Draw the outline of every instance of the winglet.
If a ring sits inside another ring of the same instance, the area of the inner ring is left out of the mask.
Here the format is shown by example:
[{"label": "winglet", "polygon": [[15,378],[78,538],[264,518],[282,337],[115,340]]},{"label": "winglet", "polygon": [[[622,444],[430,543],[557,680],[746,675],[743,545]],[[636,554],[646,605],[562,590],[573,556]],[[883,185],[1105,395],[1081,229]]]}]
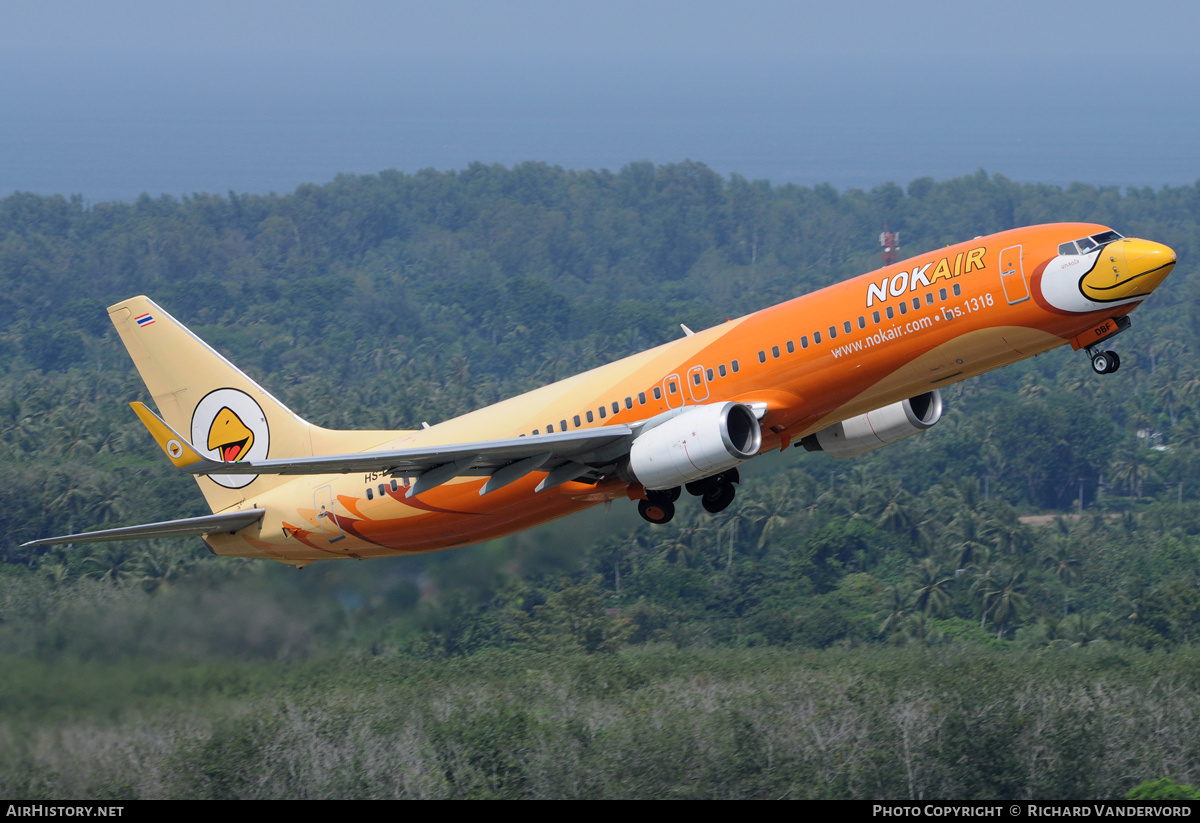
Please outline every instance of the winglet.
[{"label": "winglet", "polygon": [[135,413],[147,428],[158,444],[177,468],[185,469],[199,462],[209,462],[195,450],[188,440],[176,432],[142,403],[134,401],[130,404]]}]

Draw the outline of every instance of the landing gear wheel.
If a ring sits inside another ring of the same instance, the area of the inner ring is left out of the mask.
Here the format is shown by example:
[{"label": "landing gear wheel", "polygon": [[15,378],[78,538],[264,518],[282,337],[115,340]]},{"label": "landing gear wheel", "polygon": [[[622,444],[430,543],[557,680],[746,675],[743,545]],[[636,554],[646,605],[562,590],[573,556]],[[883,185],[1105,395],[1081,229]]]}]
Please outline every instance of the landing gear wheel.
[{"label": "landing gear wheel", "polygon": [[1092,368],[1098,374],[1107,374],[1116,370],[1116,363],[1120,361],[1114,361],[1111,356],[1112,352],[1101,352],[1096,354],[1092,358]]},{"label": "landing gear wheel", "polygon": [[1118,354],[1114,351],[1109,350],[1105,352],[1112,362],[1110,373],[1114,373],[1119,369],[1121,362]]},{"label": "landing gear wheel", "polygon": [[663,501],[640,500],[638,506],[638,511],[641,517],[651,523],[658,524],[665,524],[673,518],[675,512],[674,503]]},{"label": "landing gear wheel", "polygon": [[688,493],[694,496],[702,496],[709,492],[712,488],[720,482],[719,476],[714,476],[695,481],[686,484],[686,489]]},{"label": "landing gear wheel", "polygon": [[702,505],[705,510],[711,513],[718,513],[726,508],[735,498],[736,490],[732,484],[727,482],[720,482],[709,491],[705,493],[702,499]]}]

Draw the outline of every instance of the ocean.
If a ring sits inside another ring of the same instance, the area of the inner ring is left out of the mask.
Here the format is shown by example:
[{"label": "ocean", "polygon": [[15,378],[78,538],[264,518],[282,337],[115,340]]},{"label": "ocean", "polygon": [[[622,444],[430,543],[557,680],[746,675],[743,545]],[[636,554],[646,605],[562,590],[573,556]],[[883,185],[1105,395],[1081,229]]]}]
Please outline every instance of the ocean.
[{"label": "ocean", "polygon": [[830,184],[840,190],[988,172],[1022,182],[1136,187],[1192,184],[1200,178],[1200,87],[1196,58],[1168,56],[1124,62],[1063,57],[1033,61],[916,55],[902,59],[797,57],[702,58],[557,56],[511,57],[420,55],[157,53],[81,54],[64,59],[34,52],[0,56],[0,197],[18,191],[81,196],[88,203],[168,194],[289,192],[304,183],[325,183],[340,173],[462,168],[473,162],[512,164],[534,160],[568,168],[617,170],[631,162],[701,161],[720,173],[801,185]]}]

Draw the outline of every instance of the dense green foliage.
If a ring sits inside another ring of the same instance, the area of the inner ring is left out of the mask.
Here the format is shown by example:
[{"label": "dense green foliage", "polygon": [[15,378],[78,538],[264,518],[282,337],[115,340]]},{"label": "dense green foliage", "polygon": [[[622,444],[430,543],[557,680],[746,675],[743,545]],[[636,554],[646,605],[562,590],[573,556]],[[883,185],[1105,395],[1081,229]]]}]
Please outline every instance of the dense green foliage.
[{"label": "dense green foliage", "polygon": [[[1200,629],[1200,378],[1192,353],[1200,308],[1200,185],[1156,191],[1020,185],[988,175],[845,192],[722,178],[698,163],[574,173],[538,164],[342,178],[281,196],[201,196],[100,204],[20,193],[0,200],[0,656],[1,793],[8,795],[819,796],[1118,797],[1150,777],[1196,782],[1196,683],[1150,672],[1184,672]],[[147,396],[103,312],[108,302],[145,292],[312,422],[339,428],[398,428],[446,418],[674,337],[681,321],[697,329],[876,267],[880,227],[901,230],[906,254],[1032,222],[1090,220],[1174,246],[1181,263],[1116,342],[1125,366],[1098,379],[1083,358],[1063,349],[950,389],[946,418],[925,435],[846,463],[793,450],[750,463],[735,505],[713,517],[685,499],[671,525],[651,528],[622,503],[491,544],[422,557],[292,569],[208,557],[197,540],[19,550],[32,536],[205,513],[193,481],[171,470],[125,404]],[[153,778],[67,761],[42,735],[103,739],[131,763],[162,759]],[[329,776],[247,782],[283,745],[294,759],[332,757]],[[1191,732],[1170,757],[1137,740],[1136,728],[1164,729],[1164,705]],[[413,748],[387,750],[378,771],[346,741],[375,745],[397,728]],[[63,686],[44,689],[41,727],[27,704],[38,677]],[[322,693],[311,685],[345,663],[356,672]],[[100,694],[84,699],[68,686],[73,678],[98,679]],[[400,678],[391,697],[361,684]],[[583,696],[587,671],[611,691]],[[836,744],[815,729],[850,735]]]}]

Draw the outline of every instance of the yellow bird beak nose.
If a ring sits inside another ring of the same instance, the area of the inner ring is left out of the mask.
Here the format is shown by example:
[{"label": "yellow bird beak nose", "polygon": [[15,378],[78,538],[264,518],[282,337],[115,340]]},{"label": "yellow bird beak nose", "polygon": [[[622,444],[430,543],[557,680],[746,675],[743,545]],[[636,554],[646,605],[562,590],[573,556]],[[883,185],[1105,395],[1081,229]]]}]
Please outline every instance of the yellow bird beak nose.
[{"label": "yellow bird beak nose", "polygon": [[1086,297],[1097,302],[1122,301],[1150,294],[1172,270],[1176,261],[1175,252],[1166,245],[1141,239],[1131,238],[1119,240],[1109,244],[1102,249],[1093,269],[1083,277],[1080,287]]}]

